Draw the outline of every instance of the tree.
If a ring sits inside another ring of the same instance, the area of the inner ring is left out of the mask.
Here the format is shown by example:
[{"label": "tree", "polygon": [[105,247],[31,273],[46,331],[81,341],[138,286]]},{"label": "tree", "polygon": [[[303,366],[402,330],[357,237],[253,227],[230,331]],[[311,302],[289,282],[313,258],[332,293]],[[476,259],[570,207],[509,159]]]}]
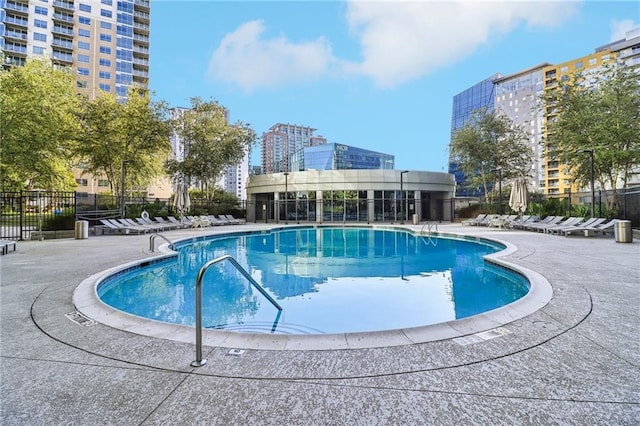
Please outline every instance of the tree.
[{"label": "tree", "polygon": [[76,90],[74,77],[69,71],[56,69],[46,60],[29,59],[24,66],[0,70],[0,143],[1,150],[0,161],[1,186],[3,190],[39,189],[58,190],[67,190],[75,188],[76,184],[71,172],[72,154],[76,141],[75,137],[79,128],[77,117],[80,106],[80,100]]},{"label": "tree", "polygon": [[485,198],[487,202],[492,202],[492,195],[489,190],[491,181],[492,187],[496,187],[495,182],[499,175],[504,180],[528,175],[531,167],[533,151],[525,145],[528,139],[526,133],[521,129],[514,125],[510,119],[498,111],[489,111],[483,109],[477,111],[472,116],[455,134],[452,140],[450,150],[453,161],[459,164],[463,172],[470,177],[467,181],[470,186],[484,189]]},{"label": "tree", "polygon": [[557,159],[568,166],[571,171],[575,182],[582,187],[588,186],[590,179],[590,161],[585,155],[575,155],[580,150],[593,150],[594,164],[594,175],[601,188],[609,187],[615,190],[620,182],[624,188],[634,167],[640,166],[640,80],[637,68],[627,66],[623,63],[610,63],[596,70],[590,70],[576,74],[574,78],[561,81],[556,89],[547,90],[543,97],[544,108],[556,116],[547,122],[548,135],[545,142],[548,155]]},{"label": "tree", "polygon": [[165,173],[163,167],[171,149],[169,138],[170,130],[165,102],[152,102],[147,91],[131,88],[126,101],[120,104],[113,94],[103,92],[93,100],[87,100],[81,117],[82,127],[80,135],[81,142],[76,151],[83,169],[87,172],[95,174],[104,174],[110,182],[112,193],[117,194],[121,193],[121,177],[126,170],[125,186],[146,185],[153,179]]},{"label": "tree", "polygon": [[227,110],[216,101],[205,102],[196,97],[191,99],[191,108],[184,111],[173,121],[172,126],[175,133],[184,144],[184,161],[171,160],[167,162],[166,169],[169,174],[183,176],[191,182],[198,182],[207,193],[209,188],[213,186],[225,166],[236,164],[240,161],[256,138],[255,132],[247,125],[240,122],[233,124],[227,123]]}]

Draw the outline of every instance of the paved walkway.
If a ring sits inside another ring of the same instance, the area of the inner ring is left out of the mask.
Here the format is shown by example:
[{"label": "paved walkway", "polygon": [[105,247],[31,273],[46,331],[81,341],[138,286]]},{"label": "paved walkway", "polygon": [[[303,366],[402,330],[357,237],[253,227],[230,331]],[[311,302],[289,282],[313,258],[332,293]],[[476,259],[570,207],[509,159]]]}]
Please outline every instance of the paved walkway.
[{"label": "paved walkway", "polygon": [[[640,240],[629,244],[615,243],[612,238],[561,237],[528,232],[495,230],[446,224],[439,227],[440,232],[486,236],[514,244],[518,248],[503,259],[544,275],[553,286],[554,296],[544,308],[527,317],[504,324],[498,337],[486,339],[474,334],[462,338],[396,346],[334,350],[270,350],[250,349],[240,356],[231,355],[226,347],[205,346],[206,366],[194,369],[189,364],[194,358],[194,344],[144,336],[100,325],[80,326],[64,315],[76,310],[72,303],[73,290],[86,278],[98,272],[126,262],[150,257],[148,236],[92,236],[86,240],[19,241],[17,251],[0,257],[1,278],[0,347],[0,423],[4,425],[72,424],[76,425],[259,424],[444,424],[567,424],[640,425]],[[222,231],[220,226],[212,231],[187,230],[167,232],[171,239]],[[247,224],[242,229],[264,229],[267,225]]]}]

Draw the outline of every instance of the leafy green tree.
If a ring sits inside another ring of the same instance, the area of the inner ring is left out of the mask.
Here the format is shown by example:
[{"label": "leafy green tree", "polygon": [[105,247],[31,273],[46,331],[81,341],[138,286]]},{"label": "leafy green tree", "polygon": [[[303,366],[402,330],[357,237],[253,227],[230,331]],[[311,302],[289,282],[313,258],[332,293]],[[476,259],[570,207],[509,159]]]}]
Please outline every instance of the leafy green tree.
[{"label": "leafy green tree", "polygon": [[576,74],[574,78],[561,81],[557,88],[547,90],[543,97],[543,103],[548,114],[552,114],[552,119],[547,122],[548,136],[544,142],[548,155],[567,165],[571,171],[575,182],[582,187],[588,187],[590,180],[590,162],[587,155],[578,153],[582,150],[592,150],[594,159],[594,175],[601,188],[609,187],[615,190],[619,184],[626,185],[634,167],[640,166],[640,81],[637,68],[633,68],[620,63],[609,63],[596,71],[589,70]]},{"label": "leafy green tree", "polygon": [[197,97],[191,99],[191,108],[186,110],[173,121],[173,131],[184,143],[184,161],[170,160],[166,162],[166,169],[169,174],[175,176],[183,176],[191,182],[198,182],[203,190],[207,191],[214,186],[215,182],[225,166],[237,164],[255,141],[256,135],[249,125],[238,122],[230,125],[227,120],[227,110],[216,101],[206,102]]},{"label": "leafy green tree", "polygon": [[81,142],[76,152],[80,160],[80,164],[85,171],[94,174],[103,174],[108,178],[113,194],[121,193],[121,178],[124,167],[126,177],[125,186],[145,186],[155,178],[164,174],[164,164],[170,154],[170,129],[168,119],[168,110],[164,102],[155,102],[150,99],[148,92],[131,87],[126,102],[119,102],[113,94],[102,93],[93,100],[86,100],[82,116],[82,129],[80,135]]},{"label": "leafy green tree", "polygon": [[71,172],[72,154],[79,126],[77,115],[80,108],[80,100],[76,90],[74,76],[68,71],[56,69],[47,61],[34,59],[30,59],[21,67],[0,70],[0,176],[2,189],[6,191],[25,189],[69,190],[75,188],[76,184]]},{"label": "leafy green tree", "polygon": [[526,133],[503,114],[498,111],[489,111],[483,109],[477,111],[453,137],[450,147],[451,159],[457,163],[468,178],[468,185],[473,188],[483,187],[486,201],[492,203],[493,193],[489,191],[490,187],[497,188],[496,182],[499,177],[505,180],[517,177],[527,176],[531,168],[533,152],[526,144],[528,139]]}]

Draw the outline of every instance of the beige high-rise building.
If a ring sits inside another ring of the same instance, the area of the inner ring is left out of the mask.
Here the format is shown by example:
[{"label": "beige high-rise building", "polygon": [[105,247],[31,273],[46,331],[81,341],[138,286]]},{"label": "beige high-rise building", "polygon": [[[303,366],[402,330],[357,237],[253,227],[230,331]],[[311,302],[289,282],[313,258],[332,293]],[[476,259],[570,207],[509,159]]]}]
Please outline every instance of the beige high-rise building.
[{"label": "beige high-rise building", "polygon": [[[150,0],[2,0],[0,4],[0,49],[2,53],[4,67],[21,66],[31,57],[50,58],[54,65],[73,69],[79,92],[86,94],[92,100],[100,91],[113,93],[120,98],[126,98],[128,86],[148,87],[149,74],[150,12]],[[87,175],[78,170],[75,174],[79,192],[94,193],[109,191],[109,183],[104,178]],[[159,188],[150,187],[142,190],[150,197],[164,197],[170,195],[164,183]]]}]

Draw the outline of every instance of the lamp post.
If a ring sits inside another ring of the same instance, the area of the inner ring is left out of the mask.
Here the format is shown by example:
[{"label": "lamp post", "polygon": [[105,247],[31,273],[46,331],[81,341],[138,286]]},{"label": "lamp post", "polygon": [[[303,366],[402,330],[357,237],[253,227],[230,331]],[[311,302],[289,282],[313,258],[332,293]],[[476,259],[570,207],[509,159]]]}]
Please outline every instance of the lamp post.
[{"label": "lamp post", "polygon": [[593,149],[584,149],[576,152],[579,153],[588,153],[590,157],[590,176],[591,198],[591,206],[590,210],[591,218],[594,218],[595,191],[594,184],[594,153]]},{"label": "lamp post", "polygon": [[285,180],[285,224],[288,224],[288,178],[289,172],[284,172]]},{"label": "lamp post", "polygon": [[400,223],[404,225],[404,221],[405,217],[404,218],[405,213],[403,185],[403,176],[404,174],[410,172],[407,170],[405,170],[400,172],[400,198],[401,206],[400,204],[401,214],[401,219]]},{"label": "lamp post", "polygon": [[126,214],[125,199],[125,192],[126,170],[126,164],[130,163],[130,160],[123,160],[121,168],[121,182],[120,205],[120,217],[124,219]]}]

